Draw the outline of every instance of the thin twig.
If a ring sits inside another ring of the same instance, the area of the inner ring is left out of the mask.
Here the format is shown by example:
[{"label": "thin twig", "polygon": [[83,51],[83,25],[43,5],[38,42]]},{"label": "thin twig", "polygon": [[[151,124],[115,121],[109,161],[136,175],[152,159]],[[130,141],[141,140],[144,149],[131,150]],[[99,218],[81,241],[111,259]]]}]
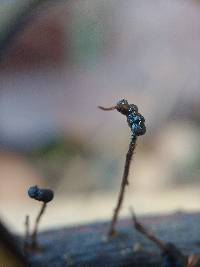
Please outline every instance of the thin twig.
[{"label": "thin twig", "polygon": [[37,236],[39,223],[43,214],[45,211],[47,205],[48,204],[44,202],[42,205],[41,209],[36,219],[34,229],[32,235],[32,248],[35,248],[37,245]]},{"label": "thin twig", "polygon": [[125,165],[124,167],[124,171],[122,179],[120,191],[116,208],[115,208],[111,223],[108,233],[109,238],[115,234],[115,227],[118,217],[120,209],[122,205],[125,191],[125,187],[129,184],[128,182],[128,178],[130,166],[131,160],[135,150],[137,137],[133,137],[129,145],[129,149],[126,155]]},{"label": "thin twig", "polygon": [[130,210],[132,218],[134,228],[145,236],[150,240],[154,242],[162,251],[166,252],[167,250],[167,248],[164,242],[158,239],[153,233],[148,230],[137,220],[136,216],[132,207],[130,207]]},{"label": "thin twig", "polygon": [[[179,264],[175,266],[192,267],[197,267],[199,263],[200,258],[199,254],[187,256],[182,253],[173,243],[165,243],[156,237],[155,234],[146,229],[142,224],[138,221],[133,209],[130,207],[131,216],[132,216],[133,225],[135,229],[157,245],[162,252],[162,256],[167,255],[168,255],[167,262],[168,260],[169,265],[166,266],[174,266],[175,262],[179,263]],[[166,257],[162,260],[166,261]],[[167,265],[162,265],[165,266]]]},{"label": "thin twig", "polygon": [[29,215],[26,215],[25,222],[25,235],[26,239],[28,239],[30,235],[30,224]]},{"label": "thin twig", "polygon": [[30,228],[29,215],[26,215],[25,220],[25,230],[24,245],[24,249],[26,249],[28,240],[29,240],[30,234]]}]

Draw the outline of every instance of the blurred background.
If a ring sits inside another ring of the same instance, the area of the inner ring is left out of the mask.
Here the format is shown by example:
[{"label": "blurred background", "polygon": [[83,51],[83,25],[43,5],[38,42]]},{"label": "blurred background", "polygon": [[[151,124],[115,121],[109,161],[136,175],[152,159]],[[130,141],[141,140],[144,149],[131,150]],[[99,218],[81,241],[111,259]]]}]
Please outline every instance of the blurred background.
[{"label": "blurred background", "polygon": [[129,215],[128,206],[133,205],[137,214],[164,213],[180,210],[195,211],[200,208],[200,41],[200,1],[172,0],[167,1],[129,0],[83,0],[55,1],[34,1],[46,3],[34,10],[25,25],[20,25],[20,31],[15,35],[20,16],[32,1],[8,0],[0,0],[0,45],[4,40],[7,33],[12,32],[8,47],[1,46],[0,79],[0,214],[14,231],[23,232],[25,215],[30,214],[32,224],[41,204],[27,197],[27,188],[32,185],[51,188],[55,191],[55,199],[49,206],[41,224],[41,229],[82,223],[92,221],[109,219],[115,206],[122,176],[125,157],[130,139],[130,130],[127,125],[126,118],[117,112],[105,113],[97,109],[98,105],[110,106],[125,97],[131,103],[137,104],[140,112],[146,117],[147,135],[138,138],[138,143],[129,178],[130,182],[121,213],[122,216]]}]

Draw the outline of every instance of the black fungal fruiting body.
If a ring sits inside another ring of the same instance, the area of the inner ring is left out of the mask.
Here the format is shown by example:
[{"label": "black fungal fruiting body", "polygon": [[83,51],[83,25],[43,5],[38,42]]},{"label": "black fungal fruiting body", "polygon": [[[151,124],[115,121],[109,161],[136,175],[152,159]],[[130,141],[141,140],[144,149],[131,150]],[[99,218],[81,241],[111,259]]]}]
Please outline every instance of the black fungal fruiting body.
[{"label": "black fungal fruiting body", "polygon": [[[32,249],[36,249],[39,247],[37,243],[37,236],[39,223],[43,214],[44,214],[46,207],[48,202],[52,201],[54,197],[54,193],[52,190],[48,189],[41,189],[36,186],[33,186],[29,188],[28,193],[29,197],[35,199],[35,200],[43,202],[42,206],[37,217],[36,218],[34,228],[31,237],[31,243],[30,248]],[[27,227],[29,227],[28,225]]]},{"label": "black fungal fruiting body", "polygon": [[132,104],[128,104],[128,100],[122,99],[116,104],[118,105],[108,108],[104,108],[106,107],[99,106],[100,109],[107,111],[112,110],[116,110],[127,117],[127,121],[129,126],[131,129],[131,139],[126,157],[123,176],[122,179],[120,191],[118,199],[116,208],[115,208],[110,227],[108,232],[108,236],[113,236],[115,232],[115,227],[120,209],[123,201],[125,190],[125,186],[128,185],[128,178],[131,160],[136,146],[137,137],[141,135],[144,135],[146,131],[145,120],[143,116],[138,112],[138,108],[136,105]]},{"label": "black fungal fruiting body", "polygon": [[52,200],[54,196],[54,192],[52,190],[48,189],[41,189],[36,186],[33,186],[29,188],[28,193],[29,197],[34,199],[40,201],[47,203],[51,201]]},{"label": "black fungal fruiting body", "polygon": [[127,121],[132,133],[132,137],[141,136],[139,135],[144,135],[146,131],[145,120],[143,116],[139,113],[138,112],[138,108],[136,105],[132,104],[128,104],[128,101],[124,99],[122,99],[117,103],[116,108],[119,112],[127,117]]}]

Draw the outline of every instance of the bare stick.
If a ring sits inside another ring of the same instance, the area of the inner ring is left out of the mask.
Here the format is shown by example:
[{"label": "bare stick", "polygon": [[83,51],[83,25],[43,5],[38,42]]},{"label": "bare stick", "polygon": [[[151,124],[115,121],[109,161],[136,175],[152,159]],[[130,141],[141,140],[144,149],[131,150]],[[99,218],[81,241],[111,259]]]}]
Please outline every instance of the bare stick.
[{"label": "bare stick", "polygon": [[48,204],[44,202],[42,205],[41,209],[36,219],[34,229],[32,235],[32,248],[35,248],[37,245],[37,238],[38,228],[41,217],[45,211],[47,205]]},{"label": "bare stick", "polygon": [[132,216],[133,225],[135,229],[144,235],[150,240],[154,242],[162,251],[167,251],[167,248],[165,244],[160,240],[151,232],[146,229],[145,228],[140,222],[139,223],[134,212],[132,208],[133,207],[130,207],[130,211]]},{"label": "bare stick", "polygon": [[125,165],[124,167],[124,171],[122,179],[120,191],[116,208],[115,208],[111,223],[108,233],[109,238],[115,234],[115,227],[118,217],[119,212],[122,205],[125,191],[125,187],[129,184],[128,182],[128,178],[130,166],[131,160],[135,150],[137,137],[132,137],[131,141],[129,145],[129,149],[126,155]]}]

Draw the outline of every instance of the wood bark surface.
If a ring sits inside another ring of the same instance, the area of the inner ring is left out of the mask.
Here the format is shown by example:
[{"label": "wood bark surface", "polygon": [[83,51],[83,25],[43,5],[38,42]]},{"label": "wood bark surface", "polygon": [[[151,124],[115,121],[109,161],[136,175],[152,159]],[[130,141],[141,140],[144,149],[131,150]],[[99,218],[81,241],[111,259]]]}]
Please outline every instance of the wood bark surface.
[{"label": "wood bark surface", "polygon": [[[117,224],[118,235],[108,240],[106,236],[109,224],[108,222],[100,223],[95,223],[67,228],[46,231],[39,234],[38,239],[42,248],[42,252],[31,252],[25,255],[33,267],[91,267],[146,267],[150,266],[154,267],[161,266],[161,252],[157,246],[135,230],[132,223],[131,219],[123,219]],[[184,254],[188,255],[196,253],[200,253],[200,213],[182,213],[181,212],[168,215],[139,217],[138,219],[143,225],[154,232],[159,238],[165,242],[173,242]]]}]

